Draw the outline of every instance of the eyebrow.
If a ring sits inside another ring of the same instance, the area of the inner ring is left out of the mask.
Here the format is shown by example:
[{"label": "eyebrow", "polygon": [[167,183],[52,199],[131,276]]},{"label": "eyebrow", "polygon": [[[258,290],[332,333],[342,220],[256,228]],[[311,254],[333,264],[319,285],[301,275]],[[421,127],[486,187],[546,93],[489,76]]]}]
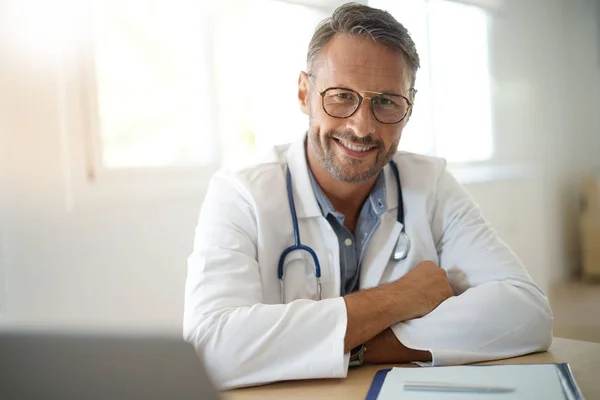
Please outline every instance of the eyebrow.
[{"label": "eyebrow", "polygon": [[[344,85],[332,85],[326,87],[322,90],[317,89],[321,93],[329,89],[334,88],[352,90],[361,93],[366,93],[378,95],[381,94],[387,95],[391,95],[405,97],[411,94],[409,93],[415,90],[413,88],[408,88],[408,94],[406,95],[399,93],[394,92],[393,90],[380,92],[378,91],[374,91],[364,90],[360,91]],[[315,75],[308,74],[309,79],[314,87],[315,83],[311,80]]]},{"label": "eyebrow", "polygon": [[[334,88],[347,89],[352,90],[361,93],[371,94],[380,95],[380,94],[387,95],[392,95],[397,96],[406,97],[406,95],[400,93],[396,93],[393,91],[384,91],[380,92],[378,91],[362,90],[362,91],[348,87],[349,86],[331,86],[324,89]],[[409,91],[410,93],[410,88]]]},{"label": "eyebrow", "polygon": [[379,94],[391,95],[400,96],[405,96],[402,94],[396,93],[392,91],[386,91],[382,92],[372,91],[365,90],[364,93]]}]

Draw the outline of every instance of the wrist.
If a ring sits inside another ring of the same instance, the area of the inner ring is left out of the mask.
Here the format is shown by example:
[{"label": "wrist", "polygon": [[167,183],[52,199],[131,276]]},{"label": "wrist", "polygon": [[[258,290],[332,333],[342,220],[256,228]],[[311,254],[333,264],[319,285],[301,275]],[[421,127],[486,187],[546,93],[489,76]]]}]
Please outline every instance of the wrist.
[{"label": "wrist", "polygon": [[431,352],[424,350],[417,350],[406,347],[401,343],[391,329],[387,329],[366,343],[369,352],[365,354],[364,363],[403,363],[419,361],[431,361],[432,357]]},{"label": "wrist", "polygon": [[365,359],[366,350],[367,348],[365,344],[362,344],[352,349],[350,353],[350,357],[349,366],[352,367],[359,366],[363,364]]}]

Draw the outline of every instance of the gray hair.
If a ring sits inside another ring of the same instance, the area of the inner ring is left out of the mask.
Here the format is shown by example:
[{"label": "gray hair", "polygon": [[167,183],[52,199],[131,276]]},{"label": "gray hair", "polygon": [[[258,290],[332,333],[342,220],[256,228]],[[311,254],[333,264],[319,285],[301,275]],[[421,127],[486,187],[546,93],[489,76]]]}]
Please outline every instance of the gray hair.
[{"label": "gray hair", "polygon": [[363,36],[370,37],[374,42],[383,44],[401,51],[410,65],[412,74],[411,88],[414,85],[417,71],[420,66],[420,60],[414,43],[407,29],[388,12],[357,3],[346,3],[335,10],[332,16],[322,21],[317,27],[309,45],[307,56],[307,65],[309,74],[312,74],[316,64],[317,57],[329,41],[338,33],[353,36]]}]

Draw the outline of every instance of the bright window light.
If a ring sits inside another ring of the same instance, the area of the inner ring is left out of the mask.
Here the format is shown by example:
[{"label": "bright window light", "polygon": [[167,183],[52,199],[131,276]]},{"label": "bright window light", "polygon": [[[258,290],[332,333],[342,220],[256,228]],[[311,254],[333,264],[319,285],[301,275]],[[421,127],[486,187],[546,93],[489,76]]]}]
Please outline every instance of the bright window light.
[{"label": "bright window light", "polygon": [[[213,1],[216,11],[210,27],[203,21],[204,1],[142,2],[135,0],[95,2],[94,27],[99,133],[102,164],[108,168],[124,168],[219,164],[231,166],[245,163],[274,145],[291,141],[304,133],[308,126],[307,118],[300,111],[297,99],[297,80],[299,72],[304,69],[307,46],[317,24],[332,12],[278,0]],[[400,144],[402,150],[445,157],[449,162],[461,163],[489,160],[493,154],[493,142],[488,53],[488,16],[481,8],[447,0],[371,0],[370,5],[387,10],[408,28],[420,52],[422,66],[417,76],[415,108]]]},{"label": "bright window light", "polygon": [[306,69],[306,51],[316,25],[328,14],[303,5],[271,0],[248,0],[243,2],[244,8],[237,7],[234,13],[225,2],[220,4],[222,11],[216,27],[216,65],[219,99],[219,122],[223,163],[231,167],[245,164],[275,145],[292,141],[304,134],[308,127],[308,118],[301,112],[297,96],[297,84],[300,71]]},{"label": "bright window light", "polygon": [[80,25],[85,16],[84,7],[78,0],[55,0],[51,1],[37,0],[5,0],[0,3],[0,11],[3,15],[4,29],[7,34],[6,38],[9,45],[14,48],[19,56],[24,58],[32,65],[47,67],[56,67],[58,63],[73,59],[80,44]]},{"label": "bright window light", "polygon": [[212,95],[207,74],[210,63],[207,57],[205,26],[202,21],[201,1],[163,1],[141,2],[137,0],[112,0],[94,3],[94,54],[99,128],[103,167],[110,168],[160,167],[212,164],[218,160],[218,154],[211,109]]},{"label": "bright window light", "polygon": [[493,140],[491,124],[490,74],[488,64],[488,30],[486,13],[481,8],[443,0],[432,0],[428,2],[431,84],[433,91],[434,113],[433,117],[436,149],[437,154],[445,157],[450,162],[482,161],[491,158],[493,151]]}]

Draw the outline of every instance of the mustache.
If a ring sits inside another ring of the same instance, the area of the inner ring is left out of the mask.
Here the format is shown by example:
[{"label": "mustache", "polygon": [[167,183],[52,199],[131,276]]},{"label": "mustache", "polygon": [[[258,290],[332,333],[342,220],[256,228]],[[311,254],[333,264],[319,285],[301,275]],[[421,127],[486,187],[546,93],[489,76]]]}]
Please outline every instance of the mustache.
[{"label": "mustache", "polygon": [[379,139],[377,139],[370,135],[363,137],[358,137],[352,130],[349,129],[345,130],[336,130],[328,132],[326,136],[330,139],[334,139],[333,138],[342,140],[365,146],[370,146],[383,147],[383,142]]}]

